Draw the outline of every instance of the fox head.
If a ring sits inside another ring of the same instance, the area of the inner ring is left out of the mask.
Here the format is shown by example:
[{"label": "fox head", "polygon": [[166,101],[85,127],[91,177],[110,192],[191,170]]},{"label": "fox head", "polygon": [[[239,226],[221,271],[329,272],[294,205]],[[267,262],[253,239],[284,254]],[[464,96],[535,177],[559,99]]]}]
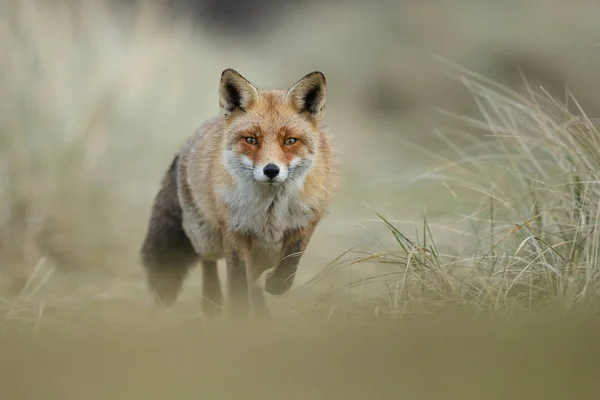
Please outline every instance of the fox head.
[{"label": "fox head", "polygon": [[298,81],[288,90],[278,90],[260,91],[241,75],[232,69],[227,69],[222,73],[219,91],[220,106],[225,122],[223,162],[227,170],[238,180],[264,185],[277,185],[302,182],[312,167],[318,155],[320,142],[319,123],[322,117],[326,95],[326,83],[324,75],[320,72],[312,72]]}]

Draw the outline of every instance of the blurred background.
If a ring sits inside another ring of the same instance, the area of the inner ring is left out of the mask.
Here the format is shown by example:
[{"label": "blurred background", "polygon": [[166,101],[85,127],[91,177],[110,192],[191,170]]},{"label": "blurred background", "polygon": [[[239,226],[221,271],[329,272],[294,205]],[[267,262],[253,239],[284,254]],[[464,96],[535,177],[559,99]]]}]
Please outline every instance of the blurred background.
[{"label": "blurred background", "polygon": [[[590,116],[599,114],[600,3],[589,0],[454,1],[228,0],[144,0],[78,1],[4,0],[0,2],[0,278],[2,298],[18,295],[26,284],[32,299],[43,298],[47,306],[83,308],[89,304],[119,304],[118,309],[151,304],[138,256],[153,197],[172,155],[201,122],[218,112],[217,90],[221,70],[233,67],[260,88],[288,87],[311,70],[322,70],[329,84],[325,116],[342,163],[344,181],[330,215],[322,222],[309,247],[297,280],[299,286],[313,278],[326,264],[351,248],[377,252],[393,239],[375,213],[379,213],[412,232],[426,214],[442,246],[458,252],[453,222],[478,199],[457,186],[436,180],[435,168],[458,153],[456,147],[487,139],[473,131],[467,136],[456,121],[439,111],[475,117],[481,111],[460,78],[462,72],[448,63],[466,68],[525,94],[529,91],[545,91],[559,99],[567,99],[567,87]],[[381,272],[384,266],[366,264],[342,270],[322,281],[326,289]],[[195,273],[187,280],[180,304],[197,305],[201,277]],[[439,137],[440,131],[453,138],[453,147]],[[293,294],[275,301],[285,305]]]},{"label": "blurred background", "polygon": [[[512,207],[512,218],[476,214],[504,165],[496,164],[489,130],[472,123],[492,110],[510,135],[532,126],[546,140],[540,150],[551,154],[557,144],[569,143],[569,129],[551,122],[552,109],[525,101],[537,92],[566,104],[564,110],[593,119],[600,114],[600,2],[593,0],[424,0],[51,0],[0,0],[0,398],[55,399],[196,398],[200,392],[211,398],[346,399],[402,393],[420,399],[591,398],[598,388],[596,376],[597,327],[592,324],[547,324],[530,316],[533,294],[542,293],[540,303],[566,298],[573,304],[586,293],[597,307],[597,236],[590,235],[580,264],[589,266],[581,287],[570,291],[571,263],[515,239],[508,251],[495,258],[494,222],[509,228],[538,211]],[[204,120],[217,113],[220,73],[233,67],[259,88],[287,88],[310,71],[321,70],[329,83],[325,119],[342,164],[343,181],[330,214],[320,224],[303,258],[294,288],[284,296],[267,298],[273,310],[282,312],[280,330],[243,327],[221,330],[218,324],[204,326],[199,309],[201,276],[196,270],[185,283],[179,302],[162,320],[155,313],[138,256],[154,195],[174,153]],[[398,324],[383,325],[377,306],[359,307],[370,294],[369,279],[394,272],[392,284],[373,291],[393,306],[396,315],[405,313],[401,301],[420,303],[412,290],[398,296],[403,266],[410,265],[379,214],[407,235],[432,244],[423,232],[430,228],[440,251],[469,263],[492,264],[490,279],[478,286],[477,276],[458,291],[447,287],[446,263],[413,276],[429,278],[438,298],[459,309],[469,302],[476,311],[464,319],[416,312]],[[331,321],[336,302],[356,305],[359,329],[306,327],[298,321]],[[550,204],[561,203],[562,221],[571,224],[581,198],[566,185],[545,192]],[[500,309],[511,316],[513,304],[523,305],[529,320],[500,326],[470,318]],[[464,249],[477,239],[463,235],[470,224],[487,223],[493,222],[480,252]],[[544,188],[543,176],[554,162],[583,153],[582,147],[572,146],[530,175]],[[532,156],[504,157],[518,174],[540,160]],[[597,162],[582,157],[584,178],[596,183]],[[362,258],[358,264],[331,264],[352,254]],[[534,283],[531,262],[548,281]],[[590,209],[597,210],[598,191],[590,190]],[[497,260],[506,267],[500,274],[494,269]],[[500,97],[508,88],[520,94]],[[401,255],[386,259],[389,249]],[[563,303],[555,315],[569,310]]]}]

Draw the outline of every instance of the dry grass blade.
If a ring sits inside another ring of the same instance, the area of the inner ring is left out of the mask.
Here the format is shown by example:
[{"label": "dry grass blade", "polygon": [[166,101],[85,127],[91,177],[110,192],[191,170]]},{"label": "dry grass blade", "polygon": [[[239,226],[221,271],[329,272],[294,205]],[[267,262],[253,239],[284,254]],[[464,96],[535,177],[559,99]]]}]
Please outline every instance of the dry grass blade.
[{"label": "dry grass blade", "polygon": [[[510,314],[516,309],[531,311],[561,301],[567,311],[577,305],[596,312],[600,311],[600,294],[597,289],[600,270],[598,259],[598,222],[600,218],[600,178],[597,167],[600,156],[600,135],[589,117],[580,108],[576,116],[555,99],[534,92],[525,80],[528,97],[470,71],[455,66],[461,75],[455,78],[463,82],[475,100],[484,119],[461,118],[466,125],[478,130],[485,129],[492,139],[487,145],[472,149],[463,149],[444,136],[444,141],[459,157],[455,160],[442,158],[443,166],[410,178],[411,183],[424,179],[438,178],[448,182],[465,182],[464,187],[482,196],[481,208],[464,217],[459,223],[469,223],[461,238],[471,238],[466,248],[480,248],[476,253],[462,252],[451,258],[441,256],[426,218],[417,240],[412,240],[381,215],[376,214],[388,228],[398,246],[398,250],[356,261],[371,261],[378,257],[394,260],[399,271],[382,277],[385,287],[382,292],[391,308],[397,309],[399,303],[414,304],[417,298],[421,305],[460,304],[469,309]],[[452,171],[462,164],[472,166],[471,177],[452,176]],[[377,282],[377,278],[370,278],[359,282],[354,282],[343,288]],[[397,288],[392,296],[391,284]],[[445,170],[445,176],[437,174]]]}]

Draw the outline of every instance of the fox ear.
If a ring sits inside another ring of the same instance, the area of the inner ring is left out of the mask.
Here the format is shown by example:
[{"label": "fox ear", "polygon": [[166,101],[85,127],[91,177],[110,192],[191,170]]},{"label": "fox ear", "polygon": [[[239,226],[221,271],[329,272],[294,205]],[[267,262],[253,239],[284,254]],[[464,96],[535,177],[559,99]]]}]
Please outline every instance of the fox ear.
[{"label": "fox ear", "polygon": [[236,71],[232,69],[227,69],[222,72],[219,90],[219,103],[225,117],[227,117],[237,110],[244,112],[256,102],[259,96],[258,90],[246,79]]},{"label": "fox ear", "polygon": [[322,118],[326,96],[326,80],[324,75],[319,70],[306,75],[291,87],[285,97],[290,100],[298,113],[306,113],[311,118],[318,122]]}]

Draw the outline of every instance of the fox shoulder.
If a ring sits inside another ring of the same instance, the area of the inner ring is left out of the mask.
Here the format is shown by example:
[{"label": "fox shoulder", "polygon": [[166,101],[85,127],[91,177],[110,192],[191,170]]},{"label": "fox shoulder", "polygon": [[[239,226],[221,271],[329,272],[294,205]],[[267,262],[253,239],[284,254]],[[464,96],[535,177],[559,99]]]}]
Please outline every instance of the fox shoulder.
[{"label": "fox shoulder", "polygon": [[196,209],[194,205],[194,200],[188,180],[188,168],[190,164],[201,164],[206,163],[206,152],[202,142],[205,139],[208,132],[213,129],[218,129],[219,123],[219,118],[213,118],[206,121],[197,129],[193,135],[186,140],[179,150],[179,158],[177,164],[177,188],[181,204],[184,211],[192,211]]}]

